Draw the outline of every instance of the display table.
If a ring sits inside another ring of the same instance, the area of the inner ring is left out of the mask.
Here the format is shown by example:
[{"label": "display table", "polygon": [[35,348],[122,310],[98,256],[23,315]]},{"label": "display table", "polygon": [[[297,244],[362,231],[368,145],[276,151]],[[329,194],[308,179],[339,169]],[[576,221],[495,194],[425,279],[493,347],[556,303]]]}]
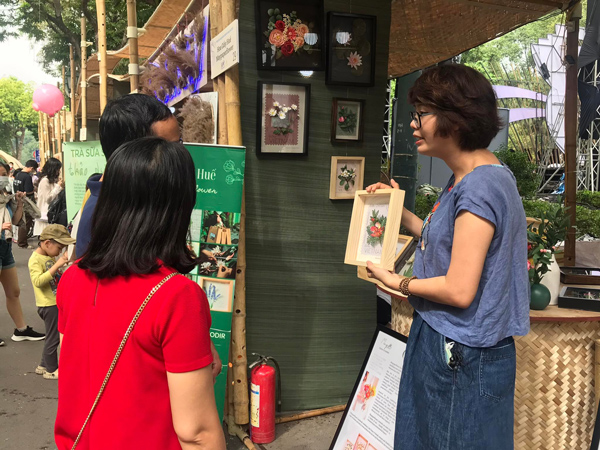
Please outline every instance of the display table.
[{"label": "display table", "polygon": [[[542,311],[530,311],[531,331],[527,336],[515,338],[517,353],[517,368],[515,398],[515,450],[563,450],[568,449],[589,450],[596,416],[596,397],[594,386],[600,386],[600,382],[595,382],[596,339],[600,339],[600,313],[566,309],[551,306]],[[398,292],[379,286],[392,296],[392,329],[408,337],[412,320],[413,308]],[[597,347],[600,356],[600,340]]]}]

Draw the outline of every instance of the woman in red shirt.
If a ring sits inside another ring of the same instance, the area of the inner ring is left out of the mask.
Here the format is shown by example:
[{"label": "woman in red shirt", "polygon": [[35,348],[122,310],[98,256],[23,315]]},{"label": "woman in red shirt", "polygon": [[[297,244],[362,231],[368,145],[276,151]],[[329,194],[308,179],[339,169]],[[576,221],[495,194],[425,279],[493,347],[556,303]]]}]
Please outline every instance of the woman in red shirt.
[{"label": "woman in red shirt", "polygon": [[[57,293],[61,339],[59,394],[55,438],[59,450],[71,449],[88,415],[126,330],[140,306],[154,287],[167,276],[175,272],[189,273],[198,261],[185,244],[191,212],[196,200],[194,166],[191,156],[182,145],[151,137],[129,142],[120,147],[108,161],[101,192],[92,222],[92,234],[87,253],[63,275]],[[215,403],[211,368],[210,313],[206,296],[197,284],[182,275],[175,275],[156,291],[139,317],[95,409],[83,431],[77,449],[153,449],[160,450],[182,449],[225,450],[225,442]]]}]

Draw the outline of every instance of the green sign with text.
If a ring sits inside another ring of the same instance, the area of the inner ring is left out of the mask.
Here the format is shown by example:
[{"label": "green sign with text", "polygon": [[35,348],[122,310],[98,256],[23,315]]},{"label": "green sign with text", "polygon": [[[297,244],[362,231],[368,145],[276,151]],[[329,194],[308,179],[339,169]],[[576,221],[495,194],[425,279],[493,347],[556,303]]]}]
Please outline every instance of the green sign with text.
[{"label": "green sign with text", "polygon": [[197,196],[195,209],[192,213],[189,244],[195,253],[200,256],[202,262],[190,274],[206,293],[211,310],[212,323],[210,335],[222,361],[224,369],[218,377],[215,386],[215,396],[219,413],[222,420],[226,393],[227,364],[228,364],[238,248],[245,161],[245,148],[186,143],[185,145],[193,158],[196,177]]}]

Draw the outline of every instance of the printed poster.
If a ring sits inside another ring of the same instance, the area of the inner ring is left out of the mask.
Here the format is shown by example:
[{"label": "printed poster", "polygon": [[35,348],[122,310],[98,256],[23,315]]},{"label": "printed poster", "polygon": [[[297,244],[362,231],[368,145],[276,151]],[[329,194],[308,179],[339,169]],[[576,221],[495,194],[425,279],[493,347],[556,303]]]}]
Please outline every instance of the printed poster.
[{"label": "printed poster", "polygon": [[71,221],[81,207],[86,191],[86,183],[89,177],[95,174],[103,174],[106,163],[106,160],[99,141],[90,141],[86,142],[63,142],[63,160],[65,177],[67,210],[68,220]]},{"label": "printed poster", "polygon": [[358,379],[356,383],[329,450],[393,450],[397,400],[406,346],[407,338],[385,327],[378,326]]},{"label": "printed poster", "polygon": [[195,167],[197,191],[196,205],[192,213],[190,229],[190,247],[203,261],[189,274],[203,289],[207,296],[211,310],[212,323],[210,336],[218,352],[224,368],[217,378],[215,386],[215,394],[217,407],[222,420],[226,391],[227,368],[228,364],[239,238],[245,162],[245,148],[202,144],[185,144],[192,157]]}]

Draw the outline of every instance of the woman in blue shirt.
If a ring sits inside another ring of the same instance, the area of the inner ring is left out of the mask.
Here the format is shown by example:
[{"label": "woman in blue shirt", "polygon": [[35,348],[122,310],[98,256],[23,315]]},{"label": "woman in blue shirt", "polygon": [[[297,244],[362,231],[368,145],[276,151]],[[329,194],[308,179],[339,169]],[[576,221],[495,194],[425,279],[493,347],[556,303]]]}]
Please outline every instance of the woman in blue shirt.
[{"label": "woman in blue shirt", "polygon": [[[514,335],[525,335],[529,330],[529,287],[527,271],[526,219],[513,174],[487,148],[501,126],[493,87],[478,71],[462,65],[442,65],[424,72],[409,92],[408,100],[417,109],[411,115],[418,153],[442,159],[454,173],[427,218],[422,220],[405,209],[402,215],[402,224],[419,239],[412,278],[404,278],[367,263],[370,275],[408,296],[415,313],[408,341],[400,387],[396,423],[395,450],[435,450],[440,449],[513,450],[514,396],[516,365]],[[378,183],[367,188],[369,192],[390,186]]]}]

